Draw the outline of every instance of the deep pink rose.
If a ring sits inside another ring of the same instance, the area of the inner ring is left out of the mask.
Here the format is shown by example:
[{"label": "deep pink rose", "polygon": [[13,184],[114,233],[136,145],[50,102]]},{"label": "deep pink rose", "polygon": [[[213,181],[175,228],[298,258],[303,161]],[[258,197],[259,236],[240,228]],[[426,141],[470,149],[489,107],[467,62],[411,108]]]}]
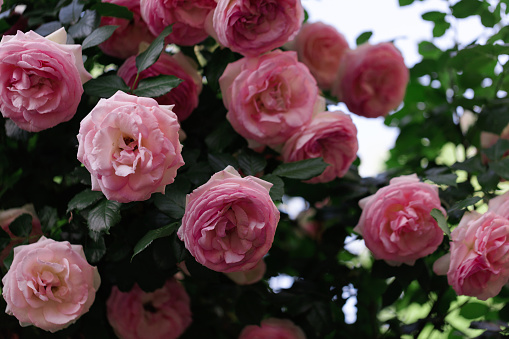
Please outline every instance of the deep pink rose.
[{"label": "deep pink rose", "polygon": [[323,157],[324,161],[329,164],[322,174],[309,180],[309,183],[322,183],[331,181],[338,177],[344,176],[353,162],[357,157],[358,145],[357,134],[357,130],[350,117],[346,114],[340,111],[334,112],[329,112],[325,111],[316,115],[309,124],[304,126],[289,138],[283,146],[282,153],[285,162],[291,162],[314,158]]},{"label": "deep pink rose", "polygon": [[307,66],[312,74],[315,78],[320,88],[326,90],[330,89],[335,79],[340,66],[341,59],[345,52],[349,50],[349,46],[344,36],[337,31],[333,26],[325,24],[321,22],[309,23],[304,24],[296,37],[288,46],[291,49],[297,51],[299,60]]},{"label": "deep pink rose", "polygon": [[249,270],[256,266],[271,247],[280,214],[269,195],[272,184],[256,177],[249,176],[242,178],[233,167],[229,166],[225,169],[213,175],[208,182],[196,189],[187,196],[185,212],[181,226],[178,231],[179,238],[184,241],[186,247],[199,263],[213,270],[221,272],[232,272]]},{"label": "deep pink rose", "polygon": [[113,25],[119,26],[107,40],[99,45],[100,49],[105,53],[116,58],[125,59],[131,56],[138,54],[140,43],[145,42],[149,44],[156,38],[149,30],[146,23],[142,20],[140,12],[140,0],[103,0],[101,1],[127,7],[133,14],[133,19],[130,21],[126,19],[111,17],[101,17],[100,26]]},{"label": "deep pink rose", "polygon": [[507,219],[509,219],[509,192],[507,192],[502,195],[493,198],[489,200],[488,207],[489,205],[488,211],[492,212],[501,216]]},{"label": "deep pink rose", "polygon": [[91,266],[86,259],[81,245],[72,245],[68,242],[57,242],[42,236],[38,242],[32,244],[19,246],[14,249],[14,259],[7,274],[2,278],[3,288],[3,297],[7,304],[6,313],[13,315],[19,320],[21,326],[33,325],[47,331],[54,332],[67,327],[73,323],[83,314],[87,312],[94,301],[96,292],[100,284],[100,278],[96,267]]},{"label": "deep pink rose", "polygon": [[108,99],[101,99],[93,110],[82,120],[79,133],[77,137],[79,144],[77,157],[91,173],[92,189],[102,191],[108,199],[120,202],[142,201],[148,199],[152,193],[159,192],[164,193],[165,186],[172,183],[177,173],[177,169],[184,164],[181,154],[181,145],[179,141],[179,124],[176,116],[171,110],[172,106],[159,105],[154,99],[133,96],[119,91]]},{"label": "deep pink rose", "polygon": [[143,291],[136,283],[129,292],[120,292],[116,286],[113,287],[106,304],[107,308],[107,317],[117,336],[121,339],[174,339],[179,337],[188,327],[192,321],[192,316],[190,308],[190,299],[186,291],[182,285],[173,278],[170,278],[161,288],[149,293]]},{"label": "deep pink rose", "polygon": [[263,259],[256,264],[256,266],[249,270],[244,271],[240,271],[225,273],[228,277],[238,285],[250,285],[260,281],[263,277],[266,271],[266,265]]},{"label": "deep pink rose", "polygon": [[245,327],[240,334],[238,339],[257,339],[261,338],[266,339],[306,339],[306,336],[302,329],[289,320],[285,319],[268,318],[262,321],[260,326],[250,325]]},{"label": "deep pink rose", "polygon": [[443,240],[443,232],[430,214],[432,209],[437,208],[446,216],[445,210],[441,206],[437,186],[420,182],[416,174],[403,176],[391,179],[390,184],[380,189],[375,194],[360,200],[359,205],[363,210],[359,222],[354,230],[362,235],[366,245],[371,251],[376,259],[382,259],[391,265],[398,265],[402,263],[413,265],[416,260],[434,252]]},{"label": "deep pink rose", "polygon": [[219,43],[242,55],[254,57],[282,46],[287,42],[293,39],[300,29],[304,16],[304,12],[300,0],[219,0],[213,15],[213,27],[216,33]]},{"label": "deep pink rose", "polygon": [[315,80],[305,65],[297,61],[297,56],[295,52],[278,50],[253,58],[243,58],[228,65],[219,80],[224,104],[228,110],[227,117],[234,129],[245,138],[252,143],[274,147],[284,142],[300,128],[311,120],[318,97],[318,88]]},{"label": "deep pink rose", "polygon": [[28,214],[32,216],[32,230],[28,237],[30,242],[34,242],[39,239],[42,234],[41,224],[37,216],[33,204],[28,204],[18,208],[14,208],[0,211],[0,226],[11,238],[10,242],[0,253],[0,262],[3,262],[10,252],[13,247],[23,242],[26,238],[18,238],[10,231],[9,226],[14,220],[23,214]]},{"label": "deep pink rose", "polygon": [[458,225],[451,234],[450,253],[437,260],[433,266],[435,273],[440,274],[447,272],[448,282],[459,295],[473,296],[483,300],[496,296],[509,279],[509,220],[489,211],[483,215],[476,212],[466,212]]},{"label": "deep pink rose", "polygon": [[211,16],[216,6],[216,0],[195,0],[191,1],[173,0],[140,0],[141,15],[151,32],[156,36],[160,34],[167,25],[172,24],[172,33],[167,37],[166,42],[187,46],[192,46],[204,40],[208,35],[205,29],[205,25],[207,17]]},{"label": "deep pink rose", "polygon": [[370,118],[385,116],[400,105],[404,97],[409,77],[409,72],[400,53],[392,43],[381,43],[376,45],[364,44],[355,49],[345,52],[341,62],[339,71],[330,93],[346,104],[350,111],[359,115]]},{"label": "deep pink rose", "polygon": [[[178,53],[173,56],[163,52],[157,61],[152,66],[140,73],[139,80],[149,77],[157,76],[161,74],[168,75],[173,75],[183,80],[178,86],[165,95],[154,99],[161,105],[166,105],[175,104],[173,110],[178,117],[180,122],[185,120],[198,105],[198,99],[202,89],[202,79],[197,70],[197,66],[194,61],[187,57],[182,53]],[[118,70],[117,74],[131,87],[135,82],[137,71],[135,57],[134,55],[124,62]]]},{"label": "deep pink rose", "polygon": [[0,42],[0,110],[3,116],[12,120],[18,127],[31,132],[36,132],[53,127],[60,123],[70,120],[75,114],[83,92],[82,84],[91,79],[91,75],[84,69],[81,52],[81,45],[66,45],[66,31],[62,28],[45,38],[32,31],[25,33],[18,31],[16,35],[3,36]]}]

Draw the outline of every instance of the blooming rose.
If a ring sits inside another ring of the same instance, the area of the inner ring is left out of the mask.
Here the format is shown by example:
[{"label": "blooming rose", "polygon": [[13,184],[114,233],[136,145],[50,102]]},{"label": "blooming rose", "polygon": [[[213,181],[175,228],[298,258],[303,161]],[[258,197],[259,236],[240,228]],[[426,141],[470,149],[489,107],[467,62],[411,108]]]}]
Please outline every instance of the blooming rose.
[{"label": "blooming rose", "polygon": [[[183,80],[179,85],[168,93],[155,99],[161,105],[175,104],[174,111],[180,121],[185,120],[198,105],[198,98],[202,88],[202,80],[200,75],[197,70],[197,66],[192,59],[188,58],[183,53],[178,53],[172,56],[166,53],[162,53],[156,63],[151,66],[140,74],[138,80],[163,74],[168,75],[173,75]],[[136,61],[135,55],[124,62],[118,70],[117,74],[126,82],[129,87],[133,86],[137,74]]]},{"label": "blooming rose", "polygon": [[308,125],[304,126],[289,138],[285,143],[282,150],[283,158],[285,162],[290,162],[313,158],[323,157],[324,161],[330,165],[326,168],[322,174],[307,181],[311,183],[328,182],[333,180],[337,177],[342,177],[348,170],[350,166],[356,158],[358,149],[357,130],[350,117],[346,114],[340,111],[334,112],[329,112],[325,111],[315,116]]},{"label": "blooming rose", "polygon": [[488,211],[490,211],[499,215],[507,219],[509,219],[509,191],[501,195],[496,197],[489,200],[488,207],[489,205]]},{"label": "blooming rose", "polygon": [[13,315],[19,320],[21,326],[33,325],[47,331],[54,332],[64,328],[75,322],[81,315],[87,312],[94,301],[96,292],[100,284],[100,278],[96,267],[91,266],[86,259],[81,245],[72,245],[68,242],[59,242],[43,237],[37,242],[32,244],[15,247],[14,252],[14,258],[9,270],[2,280],[3,286],[3,297],[7,304],[6,313]]},{"label": "blooming rose", "polygon": [[350,111],[359,115],[370,118],[385,116],[392,110],[397,108],[403,100],[409,78],[409,72],[400,53],[392,43],[382,43],[376,45],[364,44],[356,49],[345,52],[335,81],[331,90],[332,94],[345,103]]},{"label": "blooming rose", "polygon": [[84,69],[81,52],[81,45],[66,45],[66,31],[62,28],[45,38],[32,31],[25,33],[18,31],[16,35],[3,36],[0,42],[0,110],[3,116],[12,120],[18,127],[31,132],[36,132],[53,127],[62,122],[70,120],[75,114],[83,92],[82,84],[91,79],[91,75]]},{"label": "blooming rose", "polygon": [[0,226],[11,238],[10,242],[0,253],[0,262],[2,262],[9,254],[12,248],[17,245],[23,242],[25,238],[17,237],[10,231],[9,226],[14,220],[23,214],[28,214],[32,216],[32,229],[28,237],[30,242],[33,242],[38,239],[40,235],[42,235],[41,223],[37,217],[33,204],[28,204],[18,208],[14,208],[6,210],[0,211]]},{"label": "blooming rose", "polygon": [[291,51],[285,52],[278,50],[253,58],[243,58],[228,65],[219,80],[224,104],[228,110],[227,117],[234,129],[250,142],[254,141],[259,144],[274,147],[284,142],[302,126],[310,121],[317,101],[318,93],[316,82],[305,65],[297,61],[297,54]]},{"label": "blooming rose", "polygon": [[101,99],[93,110],[82,120],[78,136],[79,147],[77,157],[91,173],[92,185],[92,190],[101,190],[109,200],[115,200],[119,202],[141,201],[148,199],[154,191],[164,193],[165,186],[173,182],[178,168],[184,164],[181,154],[181,145],[179,141],[179,124],[176,116],[171,110],[172,106],[161,106],[153,99],[133,96],[119,91],[108,99]]},{"label": "blooming rose", "polygon": [[186,291],[182,285],[173,278],[170,278],[162,287],[150,293],[144,292],[136,283],[128,293],[120,292],[116,286],[113,287],[106,304],[107,308],[107,317],[117,336],[122,339],[141,339],[145,338],[156,339],[172,339],[177,338],[185,331],[192,321],[192,317],[190,307],[190,299]]},{"label": "blooming rose", "polygon": [[113,25],[119,26],[107,40],[99,45],[100,49],[107,54],[117,58],[124,59],[137,54],[139,51],[139,45],[143,42],[150,43],[156,38],[149,30],[146,23],[142,20],[140,12],[140,0],[103,0],[101,1],[127,7],[133,14],[133,19],[130,21],[126,19],[113,17],[101,17],[100,26]]},{"label": "blooming rose", "polygon": [[441,243],[443,238],[443,232],[430,214],[432,209],[437,208],[445,215],[445,210],[441,207],[437,186],[420,182],[416,174],[391,179],[390,184],[378,190],[375,194],[360,200],[359,205],[363,210],[359,222],[354,230],[363,236],[366,246],[372,251],[375,258],[385,260],[388,264],[397,265],[404,263],[412,266],[417,259],[433,253]]},{"label": "blooming rose", "polygon": [[213,175],[208,182],[196,189],[187,196],[185,212],[181,226],[178,231],[178,237],[184,241],[186,247],[199,263],[213,270],[221,272],[229,272],[249,270],[256,266],[271,247],[280,214],[269,195],[272,184],[258,178],[250,176],[242,178],[233,167],[229,166],[225,169]]},{"label": "blooming rose", "polygon": [[297,51],[299,61],[305,64],[317,81],[319,87],[325,90],[330,90],[340,66],[341,59],[344,53],[349,50],[349,46],[344,36],[337,31],[334,27],[320,22],[314,23],[308,23],[304,24],[296,37],[288,46],[291,49]]},{"label": "blooming rose", "polygon": [[240,271],[225,273],[227,277],[234,281],[238,285],[250,285],[260,281],[263,277],[266,271],[266,265],[263,259],[256,264],[256,266],[249,270],[244,271]]},{"label": "blooming rose", "polygon": [[289,320],[285,319],[268,318],[262,321],[260,326],[250,325],[245,327],[240,334],[238,339],[256,339],[260,338],[269,339],[306,339],[306,336],[302,329]]},{"label": "blooming rose", "polygon": [[433,268],[436,274],[443,274],[447,271],[448,282],[459,295],[475,296],[479,299],[484,300],[497,295],[509,279],[509,220],[489,211],[483,215],[476,212],[469,212],[465,213],[459,224],[451,234],[450,253],[436,261]]},{"label": "blooming rose", "polygon": [[262,0],[258,1],[246,0],[219,0],[213,15],[213,26],[219,42],[233,51],[240,53],[246,56],[257,56],[281,46],[295,37],[301,26],[304,16],[304,12],[300,0]]},{"label": "blooming rose", "polygon": [[216,0],[171,1],[161,0],[140,0],[141,15],[151,32],[156,36],[160,34],[167,25],[172,24],[172,33],[167,37],[166,42],[180,45],[191,46],[204,40],[208,35],[205,29],[206,18],[210,16],[216,6]]}]

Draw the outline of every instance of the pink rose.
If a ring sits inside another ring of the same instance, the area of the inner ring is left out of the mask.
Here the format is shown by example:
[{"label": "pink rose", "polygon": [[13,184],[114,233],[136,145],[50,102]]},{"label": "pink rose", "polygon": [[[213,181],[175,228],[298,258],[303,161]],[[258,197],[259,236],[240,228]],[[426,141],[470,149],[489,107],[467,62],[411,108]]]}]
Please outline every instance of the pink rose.
[{"label": "pink rose", "polygon": [[107,40],[99,45],[100,49],[105,53],[116,58],[125,59],[131,56],[138,54],[140,43],[145,42],[149,44],[156,38],[154,36],[149,30],[146,23],[142,20],[140,12],[140,0],[103,0],[101,1],[127,7],[133,14],[133,19],[130,21],[126,19],[111,17],[101,17],[100,26],[113,25],[119,26]]},{"label": "pink rose", "polygon": [[363,44],[354,50],[350,50],[344,53],[336,80],[331,90],[331,94],[336,96],[339,100],[344,102],[350,111],[359,115],[370,118],[385,116],[392,110],[397,108],[403,100],[409,78],[409,72],[400,53],[392,43],[382,43],[377,45]]},{"label": "pink rose", "polygon": [[328,182],[345,175],[350,166],[357,157],[358,145],[357,134],[357,130],[350,116],[340,111],[334,112],[329,112],[325,111],[315,116],[308,125],[305,125],[288,139],[283,146],[282,153],[285,162],[290,162],[313,158],[323,157],[324,161],[330,165],[325,170],[322,174],[307,181],[310,183]]},{"label": "pink rose", "polygon": [[73,323],[83,314],[87,312],[94,301],[96,292],[100,284],[100,278],[96,267],[91,266],[86,259],[81,245],[71,245],[68,241],[57,242],[42,236],[38,242],[32,244],[19,246],[14,249],[14,259],[7,274],[2,278],[3,288],[3,297],[7,304],[6,313],[13,315],[19,320],[21,326],[33,325],[47,331],[54,332],[67,327]]},{"label": "pink rose", "polygon": [[489,205],[488,211],[492,212],[501,216],[507,219],[509,219],[509,192],[504,193],[506,194],[500,195],[498,196],[489,200],[488,207]]},{"label": "pink rose", "polygon": [[[157,62],[140,74],[139,80],[149,77],[156,76],[161,74],[168,75],[173,75],[183,80],[178,86],[165,95],[154,99],[161,105],[175,104],[173,109],[180,121],[185,120],[198,105],[198,99],[202,89],[202,79],[193,60],[187,57],[183,53],[178,53],[172,56],[166,53],[162,53]],[[123,63],[118,70],[117,74],[126,82],[129,87],[133,86],[137,73],[135,56],[132,56]]]},{"label": "pink rose", "polygon": [[258,1],[244,0],[219,0],[213,15],[213,26],[219,42],[233,51],[249,56],[255,57],[281,46],[295,37],[301,26],[304,16],[304,12],[300,0],[262,0]]},{"label": "pink rose", "polygon": [[458,225],[451,234],[450,253],[437,260],[433,268],[436,274],[443,274],[447,271],[448,282],[459,295],[465,295],[477,297],[478,299],[485,300],[498,294],[503,286],[509,279],[509,220],[489,211],[483,215],[476,212],[466,212]]},{"label": "pink rose", "polygon": [[225,169],[213,175],[208,182],[196,189],[187,196],[185,212],[181,226],[178,231],[178,237],[185,242],[185,246],[199,263],[213,270],[221,272],[232,272],[249,270],[256,266],[271,247],[280,214],[269,195],[269,191],[273,184],[249,175],[243,179],[233,167],[229,166]]},{"label": "pink rose", "polygon": [[228,65],[219,80],[224,104],[228,110],[227,118],[235,130],[253,145],[253,141],[259,144],[274,147],[284,142],[302,126],[310,121],[314,111],[318,95],[318,89],[315,80],[305,65],[297,61],[297,56],[295,52],[284,52],[278,50],[253,58],[243,58]]},{"label": "pink rose", "polygon": [[101,190],[108,199],[120,202],[140,201],[148,199],[152,193],[159,192],[164,193],[165,186],[172,183],[177,173],[177,169],[184,164],[181,154],[181,145],[179,141],[179,124],[176,116],[171,110],[172,106],[161,106],[153,99],[133,96],[119,91],[108,99],[101,99],[93,110],[82,120],[78,136],[79,145],[77,158],[91,172],[92,190]]},{"label": "pink rose", "polygon": [[238,339],[256,339],[260,338],[269,339],[306,339],[306,336],[302,329],[289,320],[285,319],[268,318],[262,321],[260,326],[250,325],[245,327],[240,334]]},{"label": "pink rose", "polygon": [[227,277],[234,281],[238,285],[250,285],[260,281],[263,277],[266,271],[266,265],[263,259],[256,264],[256,266],[249,270],[244,271],[240,271],[225,273]]},{"label": "pink rose", "polygon": [[300,31],[293,41],[289,45],[290,49],[297,51],[299,60],[307,66],[312,74],[315,78],[320,88],[326,90],[330,89],[335,79],[340,66],[341,59],[345,52],[349,50],[349,46],[344,36],[337,31],[335,27],[319,22],[314,23],[307,23],[303,25]]},{"label": "pink rose", "polygon": [[82,84],[91,79],[91,75],[84,69],[81,52],[81,45],[66,45],[66,31],[62,28],[45,38],[32,31],[25,33],[18,31],[16,35],[3,36],[0,42],[0,110],[3,116],[12,120],[18,127],[31,132],[36,132],[53,127],[60,123],[70,120],[75,114],[83,92]]},{"label": "pink rose", "polygon": [[23,214],[28,214],[32,216],[32,230],[28,237],[30,242],[36,241],[42,234],[41,224],[37,216],[33,204],[28,204],[18,208],[14,208],[6,210],[0,211],[0,226],[11,238],[10,242],[0,253],[0,262],[3,262],[4,260],[9,254],[12,248],[21,243],[26,239],[23,238],[18,238],[10,231],[9,226],[14,220]]},{"label": "pink rose", "polygon": [[430,214],[432,209],[437,208],[446,216],[445,210],[441,206],[437,186],[420,182],[416,174],[391,179],[390,184],[378,190],[375,194],[360,200],[359,205],[363,210],[359,222],[354,230],[362,235],[366,245],[371,251],[376,259],[382,259],[391,265],[398,265],[402,263],[413,265],[416,260],[434,252],[443,240],[443,232]]},{"label": "pink rose", "polygon": [[107,317],[117,336],[122,339],[141,339],[145,338],[156,339],[174,339],[179,337],[188,327],[192,321],[192,316],[190,308],[190,299],[186,291],[182,285],[171,277],[161,288],[149,293],[143,291],[136,283],[129,292],[120,292],[116,286],[113,287],[106,304],[107,308]]},{"label": "pink rose", "polygon": [[173,0],[169,1],[165,0],[140,0],[141,15],[143,19],[147,24],[150,31],[156,36],[160,34],[167,25],[172,24],[172,33],[167,37],[166,42],[180,45],[189,46],[195,45],[208,37],[205,27],[207,17],[211,15],[216,6],[216,0],[207,0],[179,1]]}]

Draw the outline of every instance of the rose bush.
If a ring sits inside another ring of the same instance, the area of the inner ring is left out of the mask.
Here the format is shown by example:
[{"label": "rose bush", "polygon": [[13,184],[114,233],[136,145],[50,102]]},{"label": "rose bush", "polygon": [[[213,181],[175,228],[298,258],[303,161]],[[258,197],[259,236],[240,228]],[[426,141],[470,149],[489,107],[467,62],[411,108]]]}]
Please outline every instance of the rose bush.
[{"label": "rose bush", "polygon": [[181,146],[178,133],[180,128],[176,115],[171,111],[172,106],[160,106],[154,99],[133,96],[119,91],[109,99],[101,99],[95,108],[82,120],[78,136],[79,147],[77,157],[91,173],[92,189],[102,191],[108,199],[120,202],[125,202],[146,200],[155,192],[164,193],[165,187],[173,182],[178,168],[184,164],[181,154]]},{"label": "rose bush", "polygon": [[81,245],[72,245],[68,242],[58,242],[41,236],[39,241],[33,244],[17,246],[14,250],[14,258],[9,270],[2,280],[3,286],[3,297],[7,304],[6,312],[16,317],[22,326],[34,325],[46,331],[54,332],[63,329],[76,321],[80,316],[88,311],[94,301],[96,292],[100,284],[100,279],[97,268],[90,265],[87,261]]},{"label": "rose bush", "polygon": [[239,339],[254,339],[258,338],[275,339],[306,339],[306,335],[299,326],[295,325],[292,321],[285,319],[268,318],[261,322],[260,326],[252,325],[247,326],[244,328],[239,336]]}]

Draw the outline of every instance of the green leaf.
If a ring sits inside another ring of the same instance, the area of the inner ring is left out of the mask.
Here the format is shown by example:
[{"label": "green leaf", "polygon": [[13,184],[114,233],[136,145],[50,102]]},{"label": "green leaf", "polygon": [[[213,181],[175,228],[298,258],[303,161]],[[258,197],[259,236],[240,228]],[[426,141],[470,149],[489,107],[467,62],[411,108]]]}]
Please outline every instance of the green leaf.
[{"label": "green leaf", "polygon": [[230,154],[224,153],[209,153],[208,156],[208,160],[211,167],[214,172],[216,172],[224,170],[227,166],[231,165],[232,166],[237,170],[238,170],[239,166],[237,159]]},{"label": "green leaf", "polygon": [[156,39],[151,43],[147,49],[136,57],[136,66],[139,73],[146,69],[156,62],[164,48],[164,40],[172,31],[172,25],[169,25],[162,31]]},{"label": "green leaf", "polygon": [[100,261],[106,253],[107,250],[104,238],[102,235],[95,238],[89,239],[85,245],[84,248],[85,255],[89,263],[96,263]]},{"label": "green leaf", "polygon": [[59,19],[60,22],[64,24],[75,23],[79,21],[81,13],[84,7],[84,5],[79,3],[78,0],[73,0],[70,4],[61,8],[58,15]]},{"label": "green leaf", "polygon": [[270,189],[269,194],[272,200],[275,201],[281,201],[284,194],[284,182],[279,176],[271,174],[261,177],[261,179],[269,182],[273,184],[273,185]]},{"label": "green leaf", "polygon": [[437,168],[434,168],[425,172],[425,174],[426,178],[440,185],[457,186],[456,182],[458,177],[456,174],[450,173],[444,174],[445,171],[449,171],[450,170],[446,167],[441,167]]},{"label": "green leaf", "polygon": [[265,157],[260,154],[248,149],[246,149],[239,154],[238,159],[239,164],[241,169],[243,170],[246,175],[255,175],[260,172],[264,170],[267,164]]},{"label": "green leaf", "polygon": [[152,230],[146,233],[137,243],[134,248],[134,252],[131,258],[131,262],[136,255],[140,253],[145,249],[156,239],[169,236],[175,232],[179,227],[181,222],[177,222],[164,226],[158,229]]},{"label": "green leaf", "polygon": [[294,179],[305,180],[315,177],[323,173],[328,164],[324,162],[322,158],[315,158],[313,159],[307,159],[295,162],[285,163],[281,164],[274,170],[272,174],[280,176]]},{"label": "green leaf", "polygon": [[231,144],[236,139],[237,135],[228,121],[224,121],[218,125],[218,127],[205,138],[205,142],[207,146],[211,151],[218,152],[222,151]]},{"label": "green leaf", "polygon": [[452,15],[456,17],[457,18],[465,18],[469,16],[475,15],[481,7],[483,3],[481,1],[475,0],[461,0],[451,7],[452,13]]},{"label": "green leaf", "polygon": [[56,208],[48,206],[45,206],[39,210],[38,213],[39,219],[41,223],[41,226],[43,233],[49,233],[52,228],[57,224],[58,220],[58,213]]},{"label": "green leaf", "polygon": [[475,196],[474,197],[470,197],[463,200],[459,201],[450,208],[449,208],[447,212],[449,213],[460,210],[464,209],[475,204],[479,201],[483,199],[482,198]]},{"label": "green leaf", "polygon": [[9,269],[13,261],[14,255],[14,248],[12,248],[8,255],[3,261],[4,266],[8,269],[7,270]]},{"label": "green leaf", "polygon": [[179,219],[183,217],[185,211],[186,201],[186,196],[189,191],[191,187],[190,183],[186,181],[184,182],[177,181],[167,186],[166,185],[166,190],[164,195],[160,194],[155,195],[154,200],[154,204],[160,211],[174,219]]},{"label": "green leaf", "polygon": [[498,189],[498,185],[500,182],[500,176],[497,174],[492,170],[487,170],[486,172],[482,173],[477,176],[477,179],[479,183],[482,187],[483,191],[492,191]]},{"label": "green leaf", "polygon": [[69,27],[68,32],[71,37],[75,39],[79,39],[84,38],[90,35],[99,24],[100,19],[96,12],[91,10],[87,10],[83,13],[85,13],[78,23]]},{"label": "green leaf", "polygon": [[496,107],[490,107],[484,108],[478,117],[477,125],[480,130],[490,132],[495,134],[500,135],[503,130],[509,123],[509,107],[506,105],[501,105]]},{"label": "green leaf", "polygon": [[62,27],[62,24],[58,21],[53,21],[51,22],[50,22],[43,24],[36,29],[35,32],[40,35],[44,37],[54,32]]},{"label": "green leaf", "polygon": [[106,25],[108,26],[103,26],[96,29],[88,36],[85,39],[82,44],[82,50],[92,47],[96,46],[102,43],[108,39],[119,26],[117,25]]},{"label": "green leaf", "polygon": [[415,1],[413,0],[399,0],[399,4],[401,7],[410,5]]},{"label": "green leaf", "polygon": [[109,229],[119,222],[121,218],[120,211],[121,203],[115,201],[111,201],[104,199],[95,207],[91,209],[88,215],[88,226],[90,231],[97,232],[108,232]]},{"label": "green leaf", "polygon": [[451,167],[456,170],[463,170],[469,173],[477,173],[482,172],[484,171],[484,167],[479,156],[474,157],[466,159],[464,162],[458,163],[453,164]]},{"label": "green leaf", "polygon": [[9,229],[15,236],[20,237],[28,237],[30,233],[32,230],[32,216],[29,214],[22,214],[9,224]]},{"label": "green leaf", "polygon": [[11,238],[7,232],[5,232],[0,226],[0,251],[1,251],[11,242]]},{"label": "green leaf", "polygon": [[460,311],[460,315],[465,318],[468,319],[473,319],[478,318],[483,316],[489,311],[489,307],[484,303],[478,302],[470,302],[462,307]]},{"label": "green leaf", "polygon": [[179,262],[185,261],[188,256],[188,251],[186,250],[184,242],[179,239],[176,233],[175,233],[171,236],[172,246],[172,250],[178,264]]},{"label": "green leaf", "polygon": [[499,175],[501,177],[507,180],[509,180],[509,158],[505,158],[501,160],[496,162],[490,162],[489,164],[489,168]]},{"label": "green leaf", "polygon": [[133,94],[142,97],[150,97],[152,98],[161,96],[166,94],[179,85],[182,81],[182,80],[173,75],[158,75],[158,76],[147,78],[140,80],[137,87],[133,92]]},{"label": "green leaf", "polygon": [[423,57],[432,59],[436,59],[441,55],[442,51],[432,43],[427,41],[423,41],[419,43],[418,48],[419,52]]},{"label": "green leaf", "polygon": [[451,233],[447,222],[445,217],[441,211],[439,209],[433,208],[430,213],[433,218],[437,221],[438,225],[444,232],[446,234],[450,237]]},{"label": "green leaf", "polygon": [[441,12],[437,11],[432,11],[422,14],[422,16],[423,20],[435,22],[438,21],[442,21],[445,19],[446,13]]},{"label": "green leaf", "polygon": [[451,27],[451,24],[448,22],[444,21],[440,22],[438,20],[435,24],[433,31],[433,37],[440,37],[444,35],[447,30]]},{"label": "green leaf", "polygon": [[361,45],[367,42],[373,34],[373,32],[371,31],[367,31],[362,33],[357,37],[356,42],[357,46]]},{"label": "green leaf", "polygon": [[83,85],[85,91],[87,95],[100,97],[101,98],[109,98],[119,90],[127,93],[131,90],[125,83],[123,79],[116,75],[107,75],[94,79],[90,80]]},{"label": "green leaf", "polygon": [[102,16],[107,17],[114,17],[121,18],[129,20],[133,20],[133,14],[127,7],[118,5],[117,4],[101,2],[93,6],[92,9],[96,11]]},{"label": "green leaf", "polygon": [[509,140],[500,138],[494,145],[487,149],[483,149],[483,153],[491,160],[498,160],[502,158],[505,154],[505,153],[509,151]]},{"label": "green leaf", "polygon": [[99,191],[94,191],[87,189],[75,195],[69,202],[68,205],[67,212],[74,210],[82,210],[90,206],[104,197],[103,193]]}]

